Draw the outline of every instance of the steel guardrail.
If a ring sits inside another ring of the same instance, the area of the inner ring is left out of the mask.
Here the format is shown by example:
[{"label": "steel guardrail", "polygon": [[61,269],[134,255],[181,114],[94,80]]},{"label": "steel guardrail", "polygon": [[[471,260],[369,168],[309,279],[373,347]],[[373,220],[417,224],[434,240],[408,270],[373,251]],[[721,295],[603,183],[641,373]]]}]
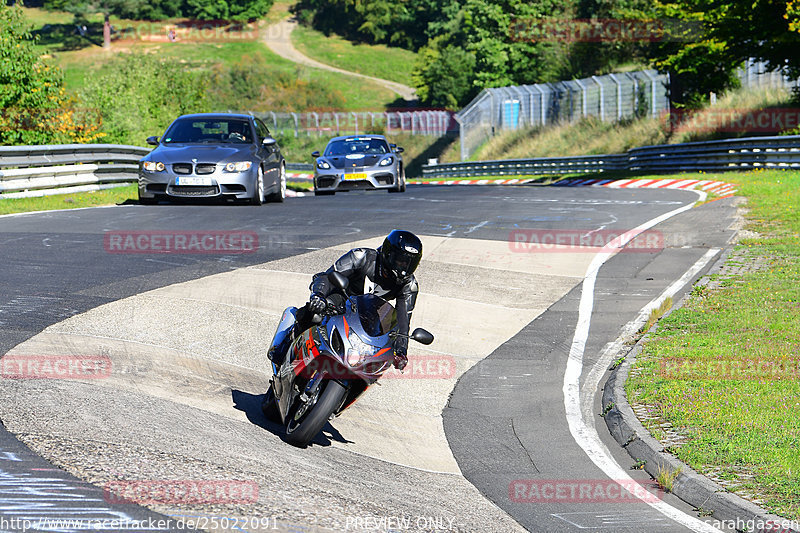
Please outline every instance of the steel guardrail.
[{"label": "steel guardrail", "polygon": [[97,190],[120,186],[137,180],[139,160],[150,152],[149,148],[124,145],[104,144],[72,144],[66,145],[22,146],[0,146],[0,199],[40,196]]},{"label": "steel guardrail", "polygon": [[713,172],[763,169],[800,169],[800,135],[796,136],[757,137],[638,147],[621,154],[482,161],[423,165],[423,178],[432,179],[484,176],[555,175],[597,173],[659,173],[707,171]]},{"label": "steel guardrail", "polygon": [[[30,197],[91,191],[121,186],[138,181],[139,161],[152,150],[137,146],[106,144],[70,144],[63,145],[0,146],[0,199]],[[313,171],[313,163],[287,163],[287,170]]]}]

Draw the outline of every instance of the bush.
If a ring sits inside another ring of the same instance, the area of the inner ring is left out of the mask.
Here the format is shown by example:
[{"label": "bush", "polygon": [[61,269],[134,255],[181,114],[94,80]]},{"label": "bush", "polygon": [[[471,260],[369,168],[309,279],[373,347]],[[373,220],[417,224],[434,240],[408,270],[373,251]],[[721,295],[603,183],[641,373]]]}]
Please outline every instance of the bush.
[{"label": "bush", "polygon": [[105,142],[127,144],[142,145],[148,136],[161,134],[169,123],[182,114],[204,111],[206,88],[202,78],[177,60],[164,60],[152,55],[134,54],[122,54],[105,65],[107,73],[91,80],[80,93],[80,99],[88,108],[97,110],[102,118]]},{"label": "bush", "polygon": [[87,117],[75,111],[75,102],[66,97],[63,87],[63,74],[61,70],[42,60],[34,49],[34,40],[20,7],[8,7],[4,2],[0,7],[0,92],[0,144],[9,145],[43,144],[69,142],[83,142],[97,138],[97,128],[94,121],[86,122]]}]

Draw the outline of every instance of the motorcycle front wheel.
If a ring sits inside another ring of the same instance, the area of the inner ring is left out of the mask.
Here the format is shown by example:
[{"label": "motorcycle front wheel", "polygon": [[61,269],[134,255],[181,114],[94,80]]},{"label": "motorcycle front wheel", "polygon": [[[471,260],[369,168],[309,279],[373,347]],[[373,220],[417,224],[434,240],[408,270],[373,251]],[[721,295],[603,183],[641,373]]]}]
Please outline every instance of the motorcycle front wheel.
[{"label": "motorcycle front wheel", "polygon": [[322,389],[313,405],[300,404],[288,419],[286,429],[286,439],[290,444],[300,447],[305,447],[320,432],[331,416],[341,404],[346,394],[346,388],[336,381],[326,378],[320,388]]}]

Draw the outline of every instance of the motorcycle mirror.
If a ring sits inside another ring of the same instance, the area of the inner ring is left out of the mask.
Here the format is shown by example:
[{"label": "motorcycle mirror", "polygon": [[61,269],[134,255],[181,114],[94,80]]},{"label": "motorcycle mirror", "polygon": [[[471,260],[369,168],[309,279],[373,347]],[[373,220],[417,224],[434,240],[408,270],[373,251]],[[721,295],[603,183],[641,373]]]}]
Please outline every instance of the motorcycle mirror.
[{"label": "motorcycle mirror", "polygon": [[432,343],[434,339],[434,335],[422,328],[416,328],[413,332],[411,336],[412,339],[423,344],[428,345]]},{"label": "motorcycle mirror", "polygon": [[343,291],[346,289],[349,284],[349,279],[340,273],[335,271],[331,271],[328,275],[329,280],[334,286]]}]

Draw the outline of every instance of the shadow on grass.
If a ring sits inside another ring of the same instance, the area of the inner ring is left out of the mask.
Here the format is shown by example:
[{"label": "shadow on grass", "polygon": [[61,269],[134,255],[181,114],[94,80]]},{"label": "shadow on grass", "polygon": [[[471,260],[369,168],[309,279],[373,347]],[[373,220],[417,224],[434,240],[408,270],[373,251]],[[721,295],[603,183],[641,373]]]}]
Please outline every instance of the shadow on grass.
[{"label": "shadow on grass", "polygon": [[405,168],[407,178],[414,178],[422,176],[422,166],[426,164],[429,158],[438,158],[453,141],[458,135],[447,135],[439,138],[418,155],[407,163]]},{"label": "shadow on grass", "polygon": [[72,51],[81,49],[92,46],[102,46],[103,23],[85,23],[86,30],[84,35],[80,35],[78,28],[81,23],[77,22],[70,24],[47,24],[41,28],[32,33],[38,37],[38,44],[59,51]]}]

